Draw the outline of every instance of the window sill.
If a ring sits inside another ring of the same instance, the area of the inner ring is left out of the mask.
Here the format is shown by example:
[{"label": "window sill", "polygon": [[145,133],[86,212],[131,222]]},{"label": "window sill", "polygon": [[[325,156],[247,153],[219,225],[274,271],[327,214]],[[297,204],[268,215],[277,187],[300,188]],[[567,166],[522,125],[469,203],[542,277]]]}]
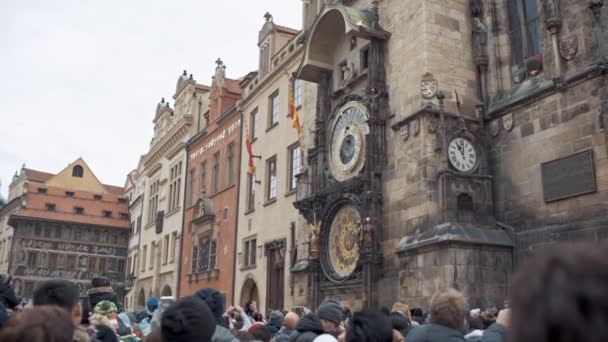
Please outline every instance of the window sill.
[{"label": "window sill", "polygon": [[253,208],[249,209],[247,209],[244,213],[244,215],[247,215],[252,213],[255,212],[255,209]]},{"label": "window sill", "polygon": [[199,280],[203,280],[218,279],[219,277],[220,270],[218,269],[213,269],[215,270],[206,271],[198,273],[193,273],[187,274],[187,275],[189,282],[198,282]]},{"label": "window sill", "polygon": [[247,271],[251,270],[256,269],[256,264],[252,265],[251,265],[243,267],[240,268],[240,271]]},{"label": "window sill", "polygon": [[263,205],[265,207],[274,203],[277,202],[277,198],[276,197],[271,199],[270,199],[266,201]]},{"label": "window sill", "polygon": [[271,130],[279,125],[278,121],[277,123],[275,123],[269,126],[266,130],[266,132],[270,131]]},{"label": "window sill", "polygon": [[234,185],[236,184],[232,184],[230,185],[229,185],[208,196],[209,199],[213,199],[216,196],[236,186]]},{"label": "window sill", "polygon": [[166,219],[178,212],[180,211],[181,207],[179,207],[179,206],[175,208],[166,214],[164,218]]},{"label": "window sill", "polygon": [[284,194],[284,197],[289,197],[295,194],[296,194],[297,190],[296,192],[296,189],[292,189],[294,190],[288,190],[288,192]]}]

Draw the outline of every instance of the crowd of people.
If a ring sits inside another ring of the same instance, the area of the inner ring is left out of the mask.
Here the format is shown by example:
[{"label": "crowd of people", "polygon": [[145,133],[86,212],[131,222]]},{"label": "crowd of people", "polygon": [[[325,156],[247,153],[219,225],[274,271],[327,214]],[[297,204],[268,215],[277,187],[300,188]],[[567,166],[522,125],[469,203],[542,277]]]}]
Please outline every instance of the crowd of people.
[{"label": "crowd of people", "polygon": [[455,289],[440,290],[431,299],[426,312],[421,308],[410,308],[407,303],[397,302],[377,310],[369,309],[354,313],[334,300],[326,300],[314,311],[303,308],[289,312],[274,310],[265,316],[258,312],[256,302],[251,302],[241,307],[225,307],[224,297],[216,290],[211,288],[201,289],[191,296],[180,298],[147,298],[145,309],[132,313],[124,312],[107,279],[95,278],[87,297],[79,297],[78,287],[69,281],[58,279],[45,281],[36,287],[31,303],[25,309],[13,289],[11,276],[0,275],[0,342],[30,341],[35,342],[106,342],[197,342],[201,341],[226,342],[246,341],[285,342],[365,341],[374,342],[458,342],[473,341],[490,342],[523,341],[546,342],[590,342],[607,341],[608,332],[608,245],[580,245],[543,254],[522,266],[514,277],[510,293],[512,309],[493,307],[482,310],[469,308],[465,296]]}]

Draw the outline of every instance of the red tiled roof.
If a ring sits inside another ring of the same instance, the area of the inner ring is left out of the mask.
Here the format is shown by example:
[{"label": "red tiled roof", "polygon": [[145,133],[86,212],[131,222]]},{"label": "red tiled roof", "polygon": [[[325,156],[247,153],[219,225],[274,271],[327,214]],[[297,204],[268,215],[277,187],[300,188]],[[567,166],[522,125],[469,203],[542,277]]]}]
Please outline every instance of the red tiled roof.
[{"label": "red tiled roof", "polygon": [[123,194],[123,188],[121,187],[110,185],[108,185],[104,184],[104,186],[108,192],[118,196],[122,196]]},{"label": "red tiled roof", "polygon": [[293,35],[297,35],[300,31],[295,29],[290,28],[285,26],[277,25],[275,25],[275,29],[279,32],[280,32]]},{"label": "red tiled roof", "polygon": [[39,171],[25,168],[24,170],[26,174],[28,180],[32,181],[41,182],[45,182],[49,179],[54,176],[53,174]]}]

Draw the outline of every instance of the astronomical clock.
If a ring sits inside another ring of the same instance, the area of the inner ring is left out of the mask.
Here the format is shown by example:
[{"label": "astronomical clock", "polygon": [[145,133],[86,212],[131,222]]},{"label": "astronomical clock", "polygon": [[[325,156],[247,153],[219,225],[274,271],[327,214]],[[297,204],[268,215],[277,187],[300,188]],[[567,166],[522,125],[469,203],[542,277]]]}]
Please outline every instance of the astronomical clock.
[{"label": "astronomical clock", "polygon": [[364,165],[365,161],[365,147],[366,137],[369,133],[369,127],[367,123],[368,117],[368,113],[366,108],[360,101],[351,101],[339,109],[333,118],[330,125],[329,152],[330,169],[333,177],[339,181],[344,181],[349,179],[360,172]]}]

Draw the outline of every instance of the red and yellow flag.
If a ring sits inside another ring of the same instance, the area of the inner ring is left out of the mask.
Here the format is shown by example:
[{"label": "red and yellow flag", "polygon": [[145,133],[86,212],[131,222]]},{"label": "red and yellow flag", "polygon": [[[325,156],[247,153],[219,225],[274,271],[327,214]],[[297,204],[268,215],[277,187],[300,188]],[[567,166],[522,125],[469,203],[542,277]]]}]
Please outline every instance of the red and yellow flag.
[{"label": "red and yellow flag", "polygon": [[297,132],[298,136],[298,140],[302,146],[301,136],[302,130],[299,119],[295,102],[295,93],[294,95],[295,89],[295,85],[296,79],[292,78],[290,83],[289,92],[289,112],[292,123],[293,128],[295,128]]},{"label": "red and yellow flag", "polygon": [[248,155],[248,174],[254,174],[255,172],[255,166],[253,160],[252,143],[248,126],[245,127],[246,133],[246,138],[245,142]]}]

